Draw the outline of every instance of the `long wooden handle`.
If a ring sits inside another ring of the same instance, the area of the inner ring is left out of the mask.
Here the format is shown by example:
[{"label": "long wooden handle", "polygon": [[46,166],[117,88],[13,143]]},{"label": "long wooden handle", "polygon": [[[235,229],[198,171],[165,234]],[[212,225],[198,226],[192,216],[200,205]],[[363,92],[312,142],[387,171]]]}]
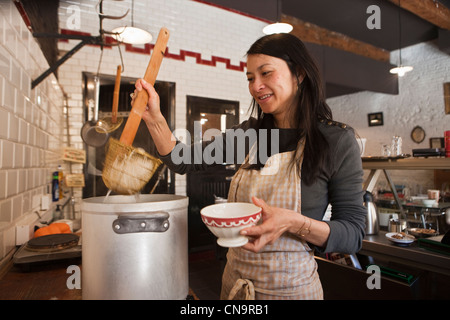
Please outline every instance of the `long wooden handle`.
[{"label": "long wooden handle", "polygon": [[117,115],[118,109],[119,97],[121,78],[121,69],[122,71],[121,65],[118,65],[117,70],[116,78],[115,81],[115,85],[113,95],[112,115],[111,121],[114,125],[117,121]]},{"label": "long wooden handle", "polygon": [[[130,113],[119,141],[124,144],[131,146],[133,142],[140,123],[142,118],[142,115],[146,108],[149,98],[147,92],[144,90],[140,90],[135,99]],[[160,31],[154,47],[152,55],[143,79],[154,86],[156,79],[164,54],[170,34],[169,30],[163,27]]]}]

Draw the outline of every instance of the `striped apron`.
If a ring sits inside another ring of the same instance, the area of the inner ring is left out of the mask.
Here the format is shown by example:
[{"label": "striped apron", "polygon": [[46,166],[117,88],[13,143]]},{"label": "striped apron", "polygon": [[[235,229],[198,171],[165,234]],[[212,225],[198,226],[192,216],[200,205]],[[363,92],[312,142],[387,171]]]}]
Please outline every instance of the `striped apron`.
[{"label": "striped apron", "polygon": [[[228,248],[227,261],[222,280],[222,286],[221,299],[254,299],[258,300],[291,299],[297,300],[304,299],[323,299],[323,293],[317,270],[317,266],[313,252],[306,242],[290,234],[286,233],[272,244],[267,245],[257,254],[241,248]],[[297,173],[296,166],[288,166],[295,151],[281,153],[271,156],[261,170],[248,170],[240,168],[233,178],[228,195],[228,202],[252,202],[251,197],[255,196],[262,199],[270,206],[285,208],[301,213],[301,179]],[[303,158],[301,151],[300,162]],[[245,160],[249,162],[249,157]]]}]

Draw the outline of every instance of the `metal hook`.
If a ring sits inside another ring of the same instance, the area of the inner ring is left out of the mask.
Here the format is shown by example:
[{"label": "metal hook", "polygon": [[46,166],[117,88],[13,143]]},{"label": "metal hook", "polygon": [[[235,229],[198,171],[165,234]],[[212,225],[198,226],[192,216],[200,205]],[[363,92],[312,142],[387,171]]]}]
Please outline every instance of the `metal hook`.
[{"label": "metal hook", "polygon": [[125,67],[123,59],[121,49],[119,44],[118,46],[119,54],[120,54],[121,64],[122,66],[121,73],[125,72],[124,71]]},{"label": "metal hook", "polygon": [[107,19],[113,19],[118,20],[122,19],[127,16],[130,10],[129,8],[124,15],[120,16],[114,16],[106,15],[102,12],[99,10],[99,6],[102,4],[103,0],[99,0],[99,1],[96,5],[96,11],[98,15],[102,18]]}]

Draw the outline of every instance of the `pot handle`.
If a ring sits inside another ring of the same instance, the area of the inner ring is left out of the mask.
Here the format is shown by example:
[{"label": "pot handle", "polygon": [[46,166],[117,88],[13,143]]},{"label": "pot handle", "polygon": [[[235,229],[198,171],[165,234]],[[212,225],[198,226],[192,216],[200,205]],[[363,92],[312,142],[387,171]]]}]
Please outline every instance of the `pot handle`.
[{"label": "pot handle", "polygon": [[156,212],[151,212],[147,214],[143,213],[128,213],[120,214],[117,219],[113,221],[112,226],[113,231],[118,234],[136,233],[145,232],[164,232],[168,230],[170,225],[169,220],[169,213],[162,211]]}]

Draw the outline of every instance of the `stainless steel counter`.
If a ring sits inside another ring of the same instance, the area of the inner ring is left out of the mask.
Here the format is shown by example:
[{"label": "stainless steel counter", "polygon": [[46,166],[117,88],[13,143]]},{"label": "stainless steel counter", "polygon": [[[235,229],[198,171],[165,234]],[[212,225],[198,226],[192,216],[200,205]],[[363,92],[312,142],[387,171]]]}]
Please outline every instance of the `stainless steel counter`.
[{"label": "stainless steel counter", "polygon": [[428,271],[445,275],[450,277],[450,256],[438,253],[419,247],[417,241],[408,246],[400,246],[389,241],[385,236],[386,232],[380,231],[378,235],[367,235],[363,241],[362,248],[359,253],[363,255],[370,256],[376,259],[393,262]]}]

